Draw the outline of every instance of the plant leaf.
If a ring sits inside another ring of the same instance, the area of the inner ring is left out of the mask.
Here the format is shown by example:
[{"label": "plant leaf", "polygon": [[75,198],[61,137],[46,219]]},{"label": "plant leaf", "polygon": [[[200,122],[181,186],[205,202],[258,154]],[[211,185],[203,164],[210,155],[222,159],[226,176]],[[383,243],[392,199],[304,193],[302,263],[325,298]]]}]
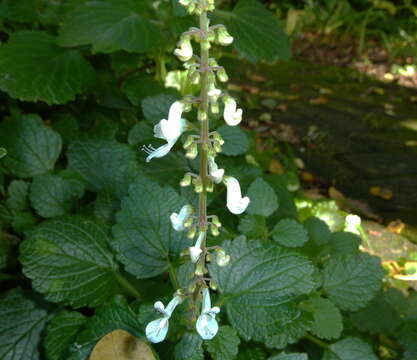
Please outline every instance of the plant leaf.
[{"label": "plant leaf", "polygon": [[362,340],[358,338],[349,337],[330,345],[329,350],[326,350],[323,356],[322,360],[377,360],[377,358],[373,352],[371,347],[366,343]]},{"label": "plant leaf", "polygon": [[59,135],[54,131],[44,126],[41,118],[36,115],[28,115],[16,120],[8,120],[3,122],[0,128],[0,141],[8,150],[8,154],[2,161],[3,163],[12,174],[18,177],[25,178],[44,173],[53,169],[56,161],[60,154],[62,146],[62,141]]},{"label": "plant leaf", "polygon": [[199,335],[196,333],[185,333],[178,344],[175,347],[175,360],[204,360],[204,355],[202,346],[203,342]]},{"label": "plant leaf", "polygon": [[5,296],[0,301],[0,358],[6,360],[39,360],[40,356],[38,350],[38,344],[41,338],[41,333],[46,323],[47,317],[47,311],[36,308],[33,302],[23,297],[21,289],[18,288],[8,291]]},{"label": "plant leaf", "polygon": [[250,185],[247,193],[250,199],[250,203],[247,210],[248,213],[254,215],[261,215],[267,217],[273,214],[278,208],[278,199],[272,187],[265,181],[261,178],[258,178]]},{"label": "plant leaf", "polygon": [[230,326],[221,326],[219,329],[218,334],[210,341],[206,343],[206,347],[211,356],[215,360],[234,360],[238,353],[238,347],[240,340],[238,336],[236,331]]},{"label": "plant leaf", "polygon": [[13,211],[20,211],[25,210],[28,206],[28,202],[27,200],[29,187],[30,183],[20,180],[14,180],[9,184],[8,191],[8,197],[6,202],[9,209]]},{"label": "plant leaf", "polygon": [[300,295],[308,293],[313,289],[314,283],[312,276],[314,268],[309,260],[295,252],[284,249],[275,244],[265,246],[257,241],[248,241],[243,237],[239,237],[232,242],[226,241],[222,245],[231,258],[230,263],[223,268],[214,263],[209,264],[210,274],[217,285],[221,295],[220,302],[226,304],[226,311],[231,324],[245,340],[254,339],[263,339],[279,327],[299,316],[299,311],[290,303]]},{"label": "plant leaf", "polygon": [[291,56],[291,51],[289,41],[276,16],[266,9],[260,2],[253,0],[240,0],[231,13],[221,12],[217,12],[218,17],[224,17],[226,26],[231,34],[234,38],[234,46],[242,53],[253,59],[261,59],[269,61],[280,59],[288,60]]},{"label": "plant leaf", "polygon": [[32,207],[36,210],[39,215],[46,218],[49,218],[66,214],[71,208],[74,201],[82,197],[83,191],[81,193],[78,185],[56,175],[50,174],[44,174],[35,177],[30,188],[30,199]]},{"label": "plant leaf", "polygon": [[159,47],[161,42],[161,37],[159,29],[153,24],[143,17],[139,15],[138,10],[131,1],[110,1],[104,2],[92,1],[78,7],[68,14],[64,20],[59,32],[59,44],[62,46],[92,45],[93,52],[111,53],[120,50],[124,50],[129,52],[144,53]]},{"label": "plant leaf", "polygon": [[224,125],[217,129],[220,134],[225,142],[222,148],[222,155],[233,156],[242,155],[246,153],[249,149],[249,142],[248,138],[246,134],[240,127]]},{"label": "plant leaf", "polygon": [[357,310],[367,305],[377,293],[381,286],[381,282],[384,275],[384,272],[380,264],[380,258],[364,253],[361,253],[357,255],[339,256],[331,259],[325,263],[323,271],[323,287],[329,299],[337,305],[343,310]]},{"label": "plant leaf", "polygon": [[55,38],[43,32],[37,31],[23,31],[12,33],[7,44],[0,47],[0,89],[6,92],[12,97],[24,101],[43,101],[49,104],[62,104],[75,99],[76,95],[82,93],[92,84],[94,77],[94,70],[88,61],[83,58],[79,51],[59,48],[55,42]]},{"label": "plant leaf", "polygon": [[79,216],[68,216],[63,218],[48,221],[43,223],[30,232],[21,245],[21,254],[20,259],[23,265],[23,271],[25,275],[33,280],[32,285],[38,291],[44,294],[47,299],[54,302],[60,302],[71,305],[75,308],[86,306],[97,306],[118,291],[119,287],[115,286],[117,266],[108,247],[109,239],[106,231],[106,227],[87,218]]},{"label": "plant leaf", "polygon": [[290,247],[298,247],[304,245],[308,240],[308,234],[305,228],[300,224],[296,221],[292,219],[281,219],[275,226],[272,232],[273,239],[283,246]]},{"label": "plant leaf", "polygon": [[77,336],[81,327],[87,322],[87,318],[78,312],[65,310],[56,315],[48,326],[45,342],[45,346],[48,360],[59,360],[68,357],[68,347],[73,343]]},{"label": "plant leaf", "polygon": [[304,353],[293,353],[289,354],[282,354],[275,356],[269,358],[268,360],[308,360],[308,355]]},{"label": "plant leaf", "polygon": [[116,216],[116,224],[113,228],[114,240],[112,244],[117,253],[117,258],[126,266],[126,270],[139,278],[147,278],[159,275],[167,270],[170,255],[177,255],[192,243],[187,239],[184,233],[174,231],[170,221],[170,215],[174,212],[178,213],[185,202],[172,188],[163,187],[143,177],[129,187],[129,195],[122,200],[121,210]]}]

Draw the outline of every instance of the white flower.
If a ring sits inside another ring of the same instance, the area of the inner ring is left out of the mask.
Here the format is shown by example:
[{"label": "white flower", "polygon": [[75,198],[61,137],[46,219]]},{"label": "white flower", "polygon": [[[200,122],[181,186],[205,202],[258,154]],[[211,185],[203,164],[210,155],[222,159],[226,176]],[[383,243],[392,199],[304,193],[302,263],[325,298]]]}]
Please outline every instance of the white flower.
[{"label": "white flower", "polygon": [[222,179],[223,181],[224,171],[225,173],[224,169],[219,169],[217,163],[216,165],[215,160],[213,156],[209,156],[208,159],[209,174],[212,180],[217,184],[221,183]]},{"label": "white flower", "polygon": [[234,214],[240,214],[244,212],[248,206],[251,200],[247,196],[242,198],[241,192],[240,185],[237,179],[233,177],[225,177],[224,182],[227,187],[227,206],[230,212]]},{"label": "white flower", "polygon": [[182,298],[179,296],[175,296],[169,303],[166,308],[164,306],[162,302],[158,301],[154,304],[154,308],[163,315],[163,317],[150,322],[146,327],[145,331],[147,339],[153,343],[157,343],[162,342],[165,338],[167,334],[169,326],[169,320],[176,306],[182,302]]},{"label": "white flower", "polygon": [[215,318],[220,311],[219,307],[211,307],[211,303],[210,296],[208,288],[204,288],[202,292],[203,292],[203,297],[202,310],[201,314],[198,318],[196,324],[196,329],[199,334],[203,340],[210,340],[214,338],[218,331],[219,326]]},{"label": "white flower", "polygon": [[189,36],[185,36],[180,39],[180,40],[178,44],[178,48],[174,50],[174,55],[175,55],[182,61],[187,61],[191,59],[193,55],[193,50]]},{"label": "white flower", "polygon": [[345,219],[345,227],[344,229],[345,231],[354,233],[358,235],[360,235],[359,229],[358,229],[361,224],[361,219],[359,216],[351,214],[349,214]]},{"label": "white flower", "polygon": [[181,209],[179,213],[180,214],[174,213],[172,213],[170,217],[171,223],[173,227],[176,231],[182,231],[186,228],[185,223],[189,217],[190,217],[193,212],[193,209],[191,205],[184,205]]},{"label": "white flower", "polygon": [[239,124],[241,122],[242,118],[242,113],[243,113],[242,109],[237,109],[237,104],[235,100],[231,97],[226,95],[223,99],[225,107],[224,108],[224,119],[226,123],[230,126],[235,126]]},{"label": "white flower", "polygon": [[192,263],[196,263],[199,259],[202,253],[202,251],[201,246],[205,238],[206,234],[206,232],[200,232],[196,242],[194,246],[190,247],[189,250],[190,256]]},{"label": "white flower", "polygon": [[165,156],[172,148],[176,142],[183,132],[187,130],[187,121],[181,117],[184,110],[184,105],[182,102],[176,101],[171,106],[169,111],[168,120],[162,119],[158,124],[154,126],[154,136],[157,138],[164,139],[168,143],[156,149],[152,145],[144,146],[142,149],[149,155],[146,159],[147,162],[154,158],[159,158]]}]

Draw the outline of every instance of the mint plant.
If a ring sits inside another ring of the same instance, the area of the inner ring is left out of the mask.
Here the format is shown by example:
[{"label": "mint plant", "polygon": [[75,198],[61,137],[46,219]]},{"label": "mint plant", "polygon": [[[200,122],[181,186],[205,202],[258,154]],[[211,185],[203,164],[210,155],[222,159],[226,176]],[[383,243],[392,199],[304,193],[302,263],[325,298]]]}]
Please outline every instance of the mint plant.
[{"label": "mint plant", "polygon": [[[360,251],[363,234],[357,217],[340,212],[336,206],[312,206],[301,195],[296,174],[273,175],[264,167],[272,155],[256,150],[254,133],[239,126],[244,112],[237,104],[236,86],[225,86],[229,77],[238,82],[233,67],[255,67],[245,59],[270,61],[288,57],[288,43],[275,16],[256,0],[241,0],[232,8],[230,2],[101,0],[97,1],[0,1],[2,44],[0,48],[0,85],[2,101],[0,139],[0,360],[94,360],[100,346],[127,359],[139,348],[146,359],[208,359],[219,360],[272,359],[373,360],[377,358],[415,360],[417,348],[416,335],[415,293],[390,287],[390,278],[385,276],[378,257]],[[162,85],[175,68],[178,82],[175,89]],[[330,212],[338,212],[337,222],[324,222]],[[248,106],[244,120],[252,116]],[[185,69],[178,70],[179,59]]]}]

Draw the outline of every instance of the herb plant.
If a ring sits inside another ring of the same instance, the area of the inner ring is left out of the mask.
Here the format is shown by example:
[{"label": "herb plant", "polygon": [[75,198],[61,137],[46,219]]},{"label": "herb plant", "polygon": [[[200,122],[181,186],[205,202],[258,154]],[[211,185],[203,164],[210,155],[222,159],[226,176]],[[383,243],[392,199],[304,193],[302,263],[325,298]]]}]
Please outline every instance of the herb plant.
[{"label": "herb plant", "polygon": [[[378,257],[360,251],[359,222],[352,216],[340,219],[341,226],[332,233],[328,225],[301,206],[293,176],[267,174],[259,163],[252,134],[239,128],[243,115],[231,90],[221,89],[228,77],[219,45],[230,45],[241,58],[271,60],[288,57],[288,44],[274,16],[255,0],[240,0],[231,12],[226,1],[219,10],[211,0],[151,1],[114,0],[92,1],[1,1],[2,34],[9,38],[0,47],[0,87],[4,103],[0,133],[0,341],[0,360],[165,359],[375,360],[377,354],[407,360],[417,357],[415,298],[388,286]],[[185,70],[177,71],[178,63],[171,53],[184,63]],[[175,89],[162,87],[162,80],[173,82]],[[172,47],[173,36],[180,36],[177,48]]]}]

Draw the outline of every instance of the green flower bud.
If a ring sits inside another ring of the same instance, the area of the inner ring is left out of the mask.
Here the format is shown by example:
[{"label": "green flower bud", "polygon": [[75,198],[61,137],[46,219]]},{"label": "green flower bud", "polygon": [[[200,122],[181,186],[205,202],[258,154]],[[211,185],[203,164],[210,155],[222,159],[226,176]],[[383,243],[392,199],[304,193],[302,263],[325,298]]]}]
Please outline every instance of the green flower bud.
[{"label": "green flower bud", "polygon": [[195,178],[197,179],[193,179],[193,181],[192,181],[195,188],[195,190],[197,193],[201,193],[203,190],[203,185],[201,180],[199,179],[201,178]]},{"label": "green flower bud", "polygon": [[223,145],[224,144],[224,140],[221,136],[220,133],[218,133],[217,131],[213,133],[213,140],[214,140],[220,143],[220,145]]},{"label": "green flower bud", "polygon": [[211,99],[210,104],[210,109],[213,114],[218,114],[220,110],[219,107],[218,101],[217,100],[213,100],[213,102]]},{"label": "green flower bud", "polygon": [[202,262],[198,262],[195,270],[195,275],[199,276],[203,276],[207,271],[207,270]]},{"label": "green flower bud", "polygon": [[213,214],[211,221],[215,226],[220,227],[222,226],[221,222],[219,220],[218,216],[214,215]]},{"label": "green flower bud", "polygon": [[212,181],[208,181],[208,183],[206,185],[206,191],[209,192],[213,192],[214,190],[214,183]]},{"label": "green flower bud", "polygon": [[222,152],[222,147],[220,143],[220,142],[215,140],[213,143],[213,147],[216,152],[218,153]]},{"label": "green flower bud", "polygon": [[195,143],[195,138],[193,136],[189,135],[186,140],[183,146],[184,149],[187,149]]},{"label": "green flower bud", "polygon": [[207,119],[207,115],[206,111],[200,108],[198,110],[198,120],[201,121],[206,121]]},{"label": "green flower bud", "polygon": [[187,237],[190,239],[194,238],[195,235],[197,231],[197,227],[195,225],[191,227],[187,234]]},{"label": "green flower bud", "polygon": [[210,231],[213,236],[218,236],[220,233],[218,227],[213,224],[211,224],[210,227]]},{"label": "green flower bud", "polygon": [[191,183],[191,179],[192,181],[191,175],[187,173],[188,174],[185,174],[183,178],[180,182],[180,186],[182,187],[186,187],[190,185]]},{"label": "green flower bud", "polygon": [[218,79],[222,82],[227,82],[229,79],[227,74],[224,68],[223,67],[221,68],[217,71],[217,75]]},{"label": "green flower bud", "polygon": [[218,28],[217,27],[216,37],[216,41],[221,45],[225,46],[229,45],[233,42],[233,38],[228,32],[225,26],[223,26]]},{"label": "green flower bud", "polygon": [[184,223],[184,227],[186,228],[190,228],[193,224],[194,220],[192,217],[189,217]]},{"label": "green flower bud", "polygon": [[227,253],[225,251],[223,248],[220,248],[216,250],[216,262],[218,266],[222,267],[227,265],[230,261],[230,256],[225,254]]},{"label": "green flower bud", "polygon": [[218,287],[217,283],[213,280],[210,280],[209,285],[210,289],[213,289],[211,290],[216,291]]},{"label": "green flower bud", "polygon": [[189,146],[185,155],[188,158],[192,160],[196,158],[198,154],[198,148],[196,143],[195,142]]},{"label": "green flower bud", "polygon": [[198,70],[192,69],[193,70],[189,70],[188,77],[189,80],[191,84],[195,85],[199,84],[200,80],[200,74]]}]

